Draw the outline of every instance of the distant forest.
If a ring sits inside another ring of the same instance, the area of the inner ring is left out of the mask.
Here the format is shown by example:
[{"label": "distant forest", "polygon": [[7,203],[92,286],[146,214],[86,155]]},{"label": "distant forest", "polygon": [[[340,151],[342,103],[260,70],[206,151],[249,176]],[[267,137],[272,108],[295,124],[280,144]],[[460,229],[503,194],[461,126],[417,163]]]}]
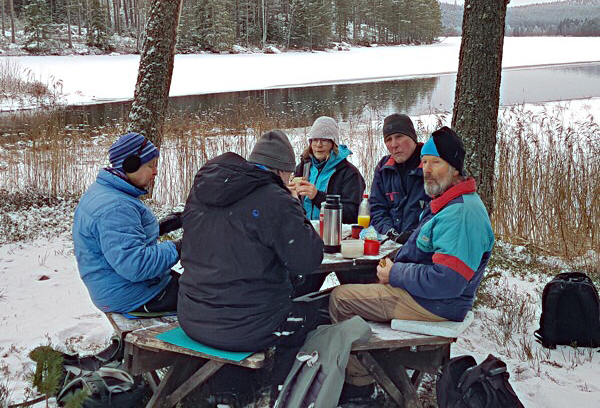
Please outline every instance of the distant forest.
[{"label": "distant forest", "polygon": [[[600,36],[600,0],[569,0],[515,7],[509,7],[507,11],[506,24],[506,36]],[[462,24],[463,6],[444,3],[441,4],[443,31],[445,35],[460,36]]]},{"label": "distant forest", "polygon": [[[178,52],[215,51],[239,51],[240,47],[253,48],[264,48],[269,45],[289,49],[320,49],[332,47],[334,42],[365,45],[375,44],[411,44],[432,43],[442,32],[440,7],[438,0],[183,0],[178,37]],[[151,2],[147,0],[0,0],[2,13],[2,35],[0,39],[0,50],[20,48],[29,52],[50,53],[64,53],[69,48],[91,47],[102,52],[116,50],[139,51],[144,27]]]}]

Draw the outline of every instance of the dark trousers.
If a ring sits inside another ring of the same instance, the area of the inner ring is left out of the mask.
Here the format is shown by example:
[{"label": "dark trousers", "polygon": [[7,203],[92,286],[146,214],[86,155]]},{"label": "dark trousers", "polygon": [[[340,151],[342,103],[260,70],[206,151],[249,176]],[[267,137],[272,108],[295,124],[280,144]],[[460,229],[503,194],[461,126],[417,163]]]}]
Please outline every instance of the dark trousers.
[{"label": "dark trousers", "polygon": [[328,311],[329,293],[316,299],[311,299],[307,297],[296,298],[292,303],[292,310],[286,321],[281,326],[279,332],[288,332],[292,334],[280,336],[275,345],[274,364],[272,372],[272,383],[270,403],[272,407],[279,393],[278,387],[283,384],[294,363],[297,354],[304,343],[308,334],[320,325],[326,324],[330,324]]},{"label": "dark trousers", "polygon": [[161,291],[153,298],[144,305],[141,306],[132,312],[176,312],[177,308],[178,293],[179,287],[179,280],[180,274],[174,271],[171,271],[171,279],[165,288]]}]

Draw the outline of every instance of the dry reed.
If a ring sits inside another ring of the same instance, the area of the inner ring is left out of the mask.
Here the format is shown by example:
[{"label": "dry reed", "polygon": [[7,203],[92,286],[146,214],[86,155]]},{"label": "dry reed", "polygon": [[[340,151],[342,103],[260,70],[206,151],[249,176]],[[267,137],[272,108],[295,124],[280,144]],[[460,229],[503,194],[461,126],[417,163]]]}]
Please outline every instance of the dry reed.
[{"label": "dry reed", "polygon": [[[499,120],[494,227],[499,238],[570,258],[600,249],[600,159],[600,127],[593,117],[566,125],[564,121],[565,107],[536,111],[517,106],[502,111]],[[99,127],[88,126],[84,123],[76,129],[66,125],[60,115],[48,116],[36,114],[28,123],[24,130],[0,132],[5,134],[0,141],[0,187],[12,191],[23,189],[41,189],[57,195],[81,194],[94,179],[99,168],[108,165],[106,151],[117,135],[125,131],[125,126],[118,121]],[[166,121],[158,175],[153,198],[160,203],[174,205],[185,201],[197,170],[208,160],[224,152],[231,151],[247,157],[259,134],[273,128],[286,128],[298,157],[307,144],[308,127],[288,129],[298,125],[294,119],[283,115],[275,116],[264,111],[262,107],[246,103],[236,107],[226,115],[203,115],[192,113],[172,113]],[[361,171],[369,187],[375,166],[386,152],[381,133],[383,113],[373,111],[358,118],[351,119],[341,124],[340,140],[354,152],[350,159]],[[448,123],[449,116],[442,114],[425,117],[415,123],[422,140],[437,127]],[[597,262],[587,266],[593,270],[598,268]]]}]

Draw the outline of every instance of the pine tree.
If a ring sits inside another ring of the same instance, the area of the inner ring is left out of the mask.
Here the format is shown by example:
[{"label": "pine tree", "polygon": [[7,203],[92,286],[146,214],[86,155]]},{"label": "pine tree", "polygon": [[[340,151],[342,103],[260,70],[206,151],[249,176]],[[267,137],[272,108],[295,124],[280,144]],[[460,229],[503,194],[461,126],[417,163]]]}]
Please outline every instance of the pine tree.
[{"label": "pine tree", "polygon": [[235,39],[235,22],[233,14],[228,11],[228,0],[205,0],[204,21],[208,22],[203,31],[202,36],[211,50],[218,52],[228,50],[233,46]]},{"label": "pine tree", "polygon": [[24,30],[26,38],[25,41],[25,48],[29,48],[31,44],[36,43],[36,49],[40,51],[42,42],[46,35],[46,30],[48,25],[51,22],[49,8],[44,0],[31,0],[31,2],[23,8],[25,19],[25,26]]},{"label": "pine tree", "polygon": [[106,10],[104,4],[101,0],[91,0],[89,6],[89,24],[86,41],[86,45],[97,47],[106,50],[110,49],[108,29],[106,25]]},{"label": "pine tree", "polygon": [[62,376],[63,364],[63,357],[61,352],[55,350],[49,346],[38,346],[29,353],[29,358],[33,360],[36,364],[36,369],[32,377],[32,384],[40,393],[46,395],[46,404],[48,407],[48,398],[56,394],[58,390],[60,380]]}]

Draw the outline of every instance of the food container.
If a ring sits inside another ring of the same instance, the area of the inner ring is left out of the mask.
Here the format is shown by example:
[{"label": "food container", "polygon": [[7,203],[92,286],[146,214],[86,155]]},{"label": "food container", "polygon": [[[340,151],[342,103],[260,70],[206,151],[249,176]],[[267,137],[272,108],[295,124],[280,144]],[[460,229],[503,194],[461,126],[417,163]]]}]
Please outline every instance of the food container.
[{"label": "food container", "polygon": [[378,255],[379,253],[380,246],[380,242],[376,240],[364,240],[364,255]]},{"label": "food container", "polygon": [[364,227],[361,225],[355,224],[357,225],[352,225],[351,230],[352,231],[351,236],[354,239],[359,239],[360,237],[360,233],[361,231]]},{"label": "food container", "polygon": [[351,259],[356,258],[363,256],[364,252],[364,244],[362,240],[344,240],[341,244],[341,251],[343,258],[347,258]]}]

